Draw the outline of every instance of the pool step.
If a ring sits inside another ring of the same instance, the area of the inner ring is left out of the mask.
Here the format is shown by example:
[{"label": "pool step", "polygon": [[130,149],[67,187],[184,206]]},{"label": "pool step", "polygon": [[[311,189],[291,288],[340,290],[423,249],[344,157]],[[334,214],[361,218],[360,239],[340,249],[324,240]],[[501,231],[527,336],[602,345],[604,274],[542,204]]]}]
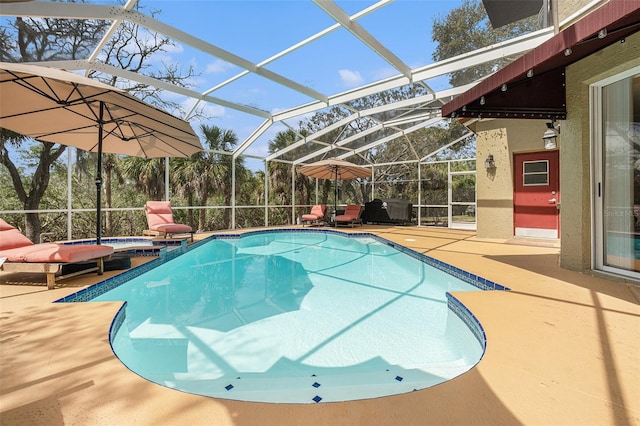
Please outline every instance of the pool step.
[{"label": "pool step", "polygon": [[185,391],[223,398],[248,401],[301,403],[334,402],[358,399],[366,399],[410,392],[428,387],[441,382],[441,378],[419,370],[406,370],[397,368],[380,371],[373,371],[339,374],[308,375],[295,377],[266,373],[251,373],[235,376],[216,377],[214,373],[208,377],[200,373],[175,373],[172,378],[161,384],[171,387],[176,387]]}]

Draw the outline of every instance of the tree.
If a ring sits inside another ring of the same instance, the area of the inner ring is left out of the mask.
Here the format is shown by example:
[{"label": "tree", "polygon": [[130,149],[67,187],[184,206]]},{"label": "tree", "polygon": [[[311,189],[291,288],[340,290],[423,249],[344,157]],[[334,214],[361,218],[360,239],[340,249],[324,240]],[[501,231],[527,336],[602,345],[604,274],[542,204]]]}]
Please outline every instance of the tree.
[{"label": "tree", "polygon": [[137,190],[142,191],[148,200],[161,200],[165,193],[165,162],[164,158],[145,159],[138,157],[126,157],[121,160],[122,171],[126,177],[132,181]]},{"label": "tree", "polygon": [[[232,165],[233,161],[231,153],[238,142],[238,138],[233,130],[226,130],[213,125],[203,125],[199,128],[204,137],[205,150],[195,154],[187,159],[179,158],[173,161],[172,175],[175,181],[181,188],[181,192],[185,194],[194,193],[197,200],[198,205],[203,207],[208,205],[208,199],[214,194],[222,194],[224,206],[230,206],[232,199]],[[240,186],[244,172],[243,160],[239,158],[235,160],[236,170],[236,186]],[[200,208],[198,218],[198,231],[207,230],[206,219],[206,210]],[[222,228],[229,228],[231,221],[231,212],[229,208],[224,208]]]},{"label": "tree", "polygon": [[[535,17],[528,18],[493,30],[481,0],[463,0],[462,6],[452,10],[444,17],[435,19],[432,26],[432,40],[439,43],[431,56],[436,61],[440,61],[503,41],[535,30],[538,25]],[[451,73],[449,82],[454,88],[477,80],[502,67],[514,58],[502,58],[493,61]]]},{"label": "tree", "polygon": [[[292,204],[292,200],[291,196],[292,192],[291,181],[292,166],[290,164],[277,161],[273,161],[268,164],[269,170],[269,193],[273,196],[269,199],[277,198],[279,205],[287,205]],[[309,131],[302,127],[298,132],[291,129],[277,133],[274,139],[269,142],[268,148],[270,153],[274,153],[292,144],[308,135]],[[301,205],[310,204],[311,195],[315,186],[310,178],[301,174],[296,169],[295,184],[295,194],[296,205]],[[293,151],[295,157],[299,157],[311,152],[312,147],[304,145]],[[284,220],[284,216],[280,219]]]},{"label": "tree", "polygon": [[[31,62],[66,59],[78,59],[87,56],[106,30],[108,22],[96,20],[37,19],[17,17],[10,27],[4,27],[0,33],[0,57],[3,61],[18,62]],[[24,181],[17,172],[18,168],[7,145],[12,145],[16,153],[23,143],[30,139],[3,130],[0,139],[0,153],[1,163],[8,169],[18,196],[25,210],[37,210],[49,183],[50,169],[53,163],[62,155],[66,147],[44,142],[31,150],[31,155],[39,159],[34,174],[29,182]],[[25,234],[33,241],[37,241],[41,230],[41,222],[37,213],[26,213],[25,218]]]},{"label": "tree", "polygon": [[[64,153],[64,147],[49,143],[43,143],[40,147],[32,146],[23,157],[27,159],[39,158],[35,170],[30,179],[23,179],[19,169],[10,157],[9,145],[13,145],[17,149],[22,141],[27,139],[23,136],[0,128],[0,161],[8,170],[15,190],[24,210],[38,210],[40,202],[49,183],[51,165]],[[41,223],[37,213],[29,212],[25,216],[25,235],[34,242],[38,241],[41,230]]]},{"label": "tree", "polygon": [[[268,165],[268,182],[269,192],[272,196],[270,199],[276,198],[278,204],[283,205],[290,204],[291,200],[291,166],[286,163],[275,161],[271,161]],[[299,135],[294,131],[290,129],[276,134],[275,138],[268,142],[268,151],[271,155],[290,145],[299,139]]]},{"label": "tree", "polygon": [[[25,18],[17,17],[10,26],[0,29],[0,60],[11,62],[35,62],[51,60],[68,60],[88,58],[110,25],[110,21],[77,19]],[[181,86],[186,86],[188,80],[195,75],[193,68],[181,69],[178,64],[161,63],[158,68],[152,68],[153,58],[167,51],[175,44],[167,37],[148,32],[129,22],[123,22],[102,51],[100,60],[120,68],[142,73]],[[62,154],[66,147],[43,143],[32,153],[40,159],[35,171],[40,174],[32,178],[30,184],[36,186],[24,188],[23,197],[19,194],[25,210],[37,210],[49,183],[48,174],[52,165]],[[159,89],[140,84],[132,84],[115,76],[109,76],[92,71],[89,76],[108,84],[117,85],[148,102],[163,108],[181,111],[178,103],[161,98]],[[2,163],[9,169],[16,191],[25,186],[21,178],[17,180],[15,172],[17,159],[13,158],[5,143],[9,142],[17,148],[29,139],[8,139],[3,137],[0,152]],[[110,187],[112,171],[117,178],[118,158],[106,153],[104,159],[107,175],[104,185],[106,207],[111,207]],[[25,216],[25,231],[30,239],[37,240],[41,227],[39,215],[31,212]],[[111,224],[110,213],[106,212],[107,224]],[[151,11],[153,17],[159,11]]]}]

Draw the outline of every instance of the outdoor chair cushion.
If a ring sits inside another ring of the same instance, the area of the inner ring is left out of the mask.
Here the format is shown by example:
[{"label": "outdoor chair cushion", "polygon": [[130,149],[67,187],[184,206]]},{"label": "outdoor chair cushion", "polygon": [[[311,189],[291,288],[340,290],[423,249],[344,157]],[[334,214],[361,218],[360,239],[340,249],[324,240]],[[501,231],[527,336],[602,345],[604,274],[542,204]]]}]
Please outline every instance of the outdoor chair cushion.
[{"label": "outdoor chair cushion", "polygon": [[335,219],[336,222],[350,222],[359,220],[360,217],[361,207],[360,205],[348,205],[345,210],[344,214],[336,216]]},{"label": "outdoor chair cushion", "polygon": [[34,244],[17,229],[0,218],[0,257],[7,257],[6,262],[23,263],[70,263],[82,261],[108,256],[113,253],[113,247],[100,245],[70,245],[51,243]]},{"label": "outdoor chair cushion", "polygon": [[71,245],[51,243],[39,243],[0,251],[0,257],[6,257],[8,262],[33,263],[72,263],[90,260],[111,255],[113,252],[113,247],[104,245]]},{"label": "outdoor chair cushion", "polygon": [[314,205],[311,210],[309,214],[306,214],[302,215],[302,220],[305,221],[315,221],[321,219],[325,217],[326,207],[326,205]]},{"label": "outdoor chair cushion", "polygon": [[149,229],[153,231],[156,231],[168,234],[181,233],[188,233],[192,232],[192,228],[188,225],[184,224],[178,224],[174,223],[173,215],[170,201],[147,201],[145,208]]},{"label": "outdoor chair cushion", "polygon": [[33,245],[33,242],[23,235],[19,230],[12,226],[2,219],[0,217],[0,250],[4,250],[22,247],[26,246]]}]

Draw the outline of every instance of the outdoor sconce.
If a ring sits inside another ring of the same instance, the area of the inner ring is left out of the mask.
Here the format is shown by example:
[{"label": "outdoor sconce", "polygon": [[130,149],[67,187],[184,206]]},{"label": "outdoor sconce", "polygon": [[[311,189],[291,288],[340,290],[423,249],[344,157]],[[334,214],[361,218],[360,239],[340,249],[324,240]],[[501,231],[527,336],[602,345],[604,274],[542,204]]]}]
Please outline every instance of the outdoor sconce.
[{"label": "outdoor sconce", "polygon": [[485,165],[485,169],[487,170],[491,170],[496,168],[495,162],[494,158],[492,154],[489,154],[486,159],[484,163]]},{"label": "outdoor sconce", "polygon": [[550,122],[546,123],[547,128],[542,137],[545,149],[553,149],[557,148],[557,135],[560,134],[560,126],[555,126],[555,119]]}]

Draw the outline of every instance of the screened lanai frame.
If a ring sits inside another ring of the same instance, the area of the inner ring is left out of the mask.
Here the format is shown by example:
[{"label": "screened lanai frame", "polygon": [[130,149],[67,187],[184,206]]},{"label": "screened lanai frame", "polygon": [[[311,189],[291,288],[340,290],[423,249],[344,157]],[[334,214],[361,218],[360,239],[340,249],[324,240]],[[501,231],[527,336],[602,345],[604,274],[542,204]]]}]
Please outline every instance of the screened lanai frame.
[{"label": "screened lanai frame", "polygon": [[[516,58],[550,38],[555,30],[550,27],[445,60],[413,69],[358,22],[370,14],[382,13],[392,0],[379,1],[349,15],[336,1],[312,0],[313,4],[333,21],[331,25],[302,40],[295,40],[286,48],[259,62],[253,62],[238,54],[135,10],[138,0],[129,0],[122,5],[91,3],[69,3],[24,1],[14,2],[1,0],[0,17],[11,17],[97,19],[112,21],[112,25],[90,55],[85,60],[61,61],[48,61],[45,65],[78,72],[96,71],[159,88],[166,92],[191,98],[194,102],[186,118],[190,118],[200,104],[216,105],[256,117],[262,121],[232,152],[223,154],[231,155],[234,161],[241,157],[264,161],[266,183],[269,162],[280,162],[292,165],[292,178],[296,167],[324,158],[332,156],[360,163],[367,168],[376,165],[364,162],[363,153],[416,131],[442,122],[440,107],[475,84],[434,91],[428,81],[472,66],[502,58]],[[101,51],[122,21],[127,21],[164,35],[181,44],[198,50],[240,68],[238,74],[204,91],[198,91],[170,84],[148,76],[117,68],[99,61]],[[322,93],[310,86],[270,70],[269,65],[311,44],[337,30],[345,31],[364,48],[381,58],[396,70],[398,74],[347,91],[332,94]],[[258,76],[272,84],[278,84],[311,100],[282,110],[268,111],[238,101],[217,96],[218,92],[250,75]],[[276,125],[292,128],[289,122],[332,107],[338,107],[350,113],[347,117],[305,137],[301,137],[290,146],[268,155],[258,156],[248,151]],[[408,86],[420,87],[422,94],[413,98],[362,110],[354,109],[352,102],[377,93]],[[357,134],[335,140],[323,140],[324,136],[333,131],[343,134],[342,130],[354,122],[365,120],[366,128]],[[419,164],[426,160],[417,155],[415,150],[407,149],[408,157],[400,160]],[[232,181],[232,225],[236,224],[235,177]],[[268,223],[269,199],[265,197],[265,224]],[[393,119],[380,120],[380,114],[394,112]],[[442,141],[443,148],[458,141]],[[295,201],[291,218],[295,218]]]}]

